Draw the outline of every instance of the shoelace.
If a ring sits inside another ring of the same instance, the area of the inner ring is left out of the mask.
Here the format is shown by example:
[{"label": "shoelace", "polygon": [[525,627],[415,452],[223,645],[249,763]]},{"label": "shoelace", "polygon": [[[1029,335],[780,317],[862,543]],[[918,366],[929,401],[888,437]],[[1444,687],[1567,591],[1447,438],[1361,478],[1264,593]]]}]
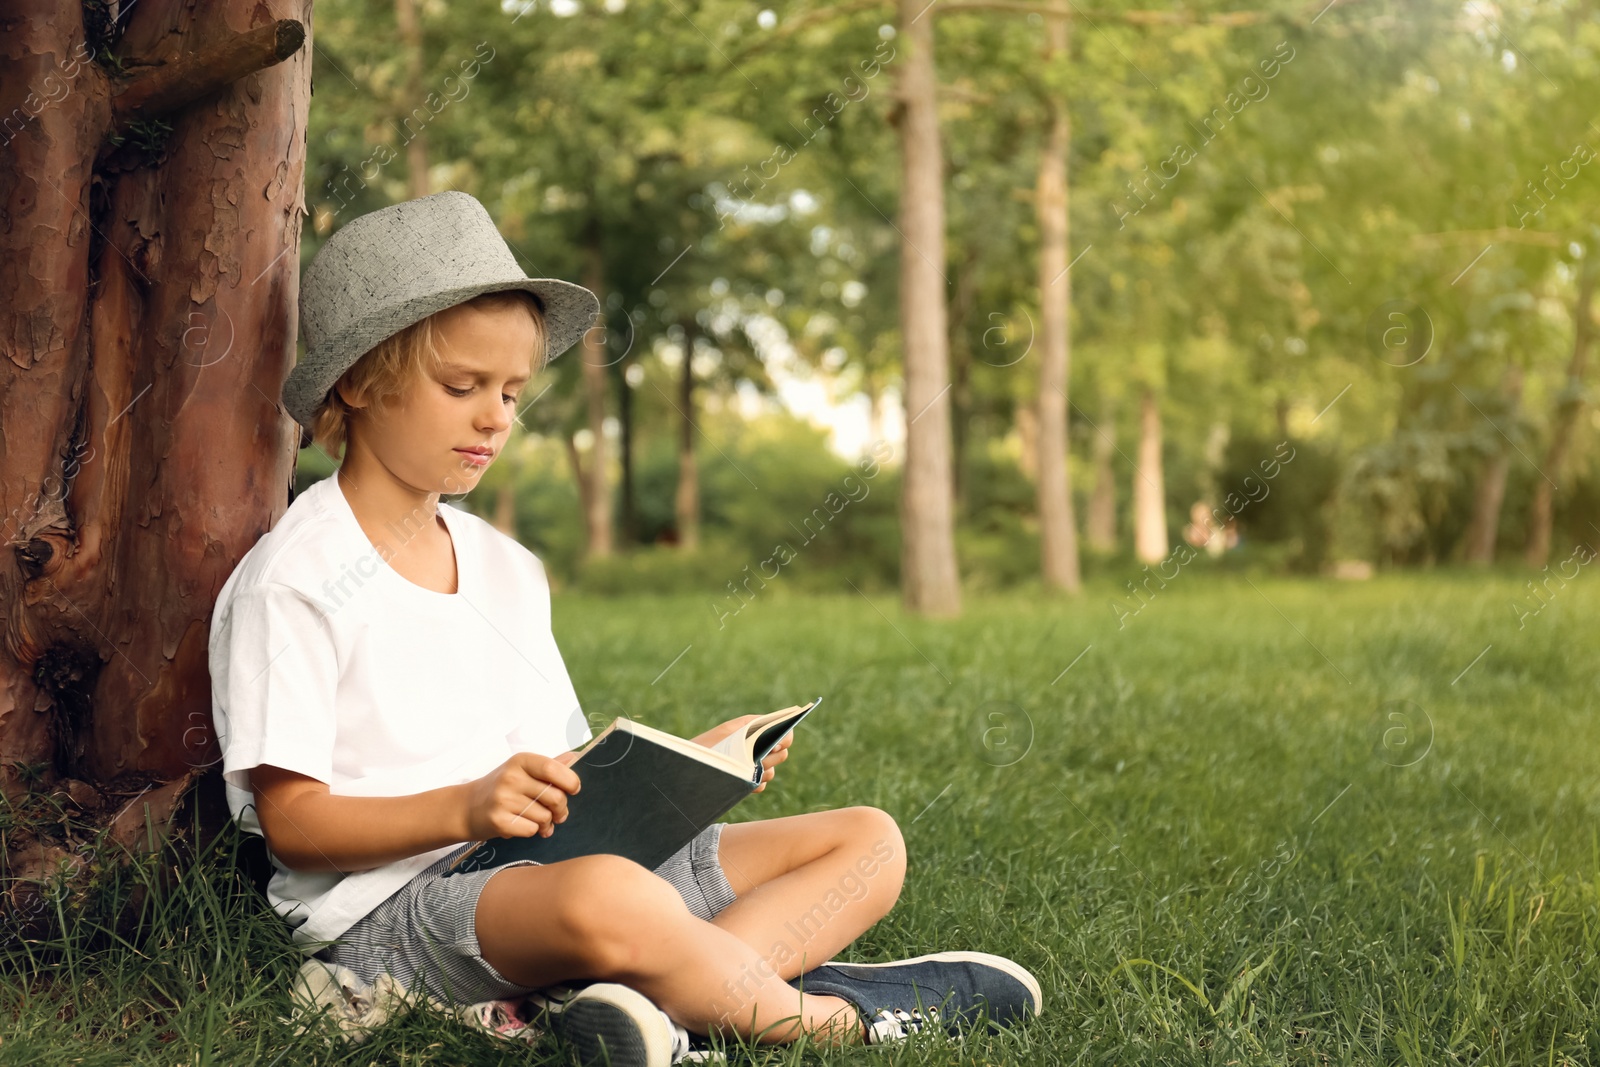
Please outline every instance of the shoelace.
[{"label": "shoelace", "polygon": [[926,1012],[897,1009],[881,1009],[868,1027],[867,1044],[880,1044],[904,1040],[913,1034],[940,1027],[938,1008],[928,1008]]}]

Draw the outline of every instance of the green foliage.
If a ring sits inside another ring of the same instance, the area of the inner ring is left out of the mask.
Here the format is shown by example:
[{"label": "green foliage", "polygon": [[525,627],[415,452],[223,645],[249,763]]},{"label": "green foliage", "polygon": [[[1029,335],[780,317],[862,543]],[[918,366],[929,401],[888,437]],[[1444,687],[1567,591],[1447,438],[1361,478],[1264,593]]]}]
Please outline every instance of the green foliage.
[{"label": "green foliage", "polygon": [[[1067,52],[1045,61],[1043,18],[1010,12],[934,10],[945,156],[951,388],[965,547],[978,586],[1022,577],[1033,502],[982,502],[988,454],[1018,452],[1019,410],[1035,401],[1042,300],[1036,268],[1040,237],[1032,196],[1051,106],[1064,102],[1069,114],[1073,457],[1079,494],[1095,435],[1083,427],[1117,410],[1115,470],[1124,504],[1133,478],[1135,399],[1148,387],[1161,401],[1168,527],[1181,530],[1193,503],[1213,496],[1221,472],[1214,439],[1297,439],[1333,456],[1342,479],[1320,543],[1308,529],[1269,540],[1286,566],[1313,567],[1325,552],[1405,566],[1457,558],[1478,479],[1497,454],[1512,457],[1500,524],[1502,552],[1516,552],[1525,537],[1530,494],[1562,411],[1585,393],[1565,380],[1574,343],[1577,270],[1599,244],[1593,226],[1600,162],[1588,162],[1600,22],[1555,6],[1490,12],[1429,0],[1391,11],[1335,5],[1312,18],[1295,6],[1257,25],[1144,25],[1075,19]],[[432,186],[464,188],[484,200],[530,271],[599,283],[605,297],[611,401],[629,387],[639,540],[649,544],[673,537],[680,361],[692,339],[697,409],[820,370],[836,392],[890,405],[900,384],[898,136],[894,95],[904,49],[884,10],[806,5],[768,12],[723,0],[680,6],[633,0],[626,4],[421,5],[424,91],[461,90],[426,112]],[[394,47],[388,0],[335,0],[319,13],[305,256],[348,217],[407,196],[408,57]],[[765,496],[702,447],[707,530],[748,553],[771,551],[773,518],[806,501]],[[587,422],[577,358],[552,366],[548,391],[522,418],[529,431],[562,442]],[[1595,423],[1579,418],[1555,504],[1565,535],[1600,517],[1571,489],[1593,478]],[[571,575],[580,553],[555,496],[517,504],[520,530]],[[885,541],[859,573],[892,575],[897,547]],[[1391,328],[1397,302],[1419,312]],[[822,483],[802,472],[802,496]],[[873,526],[893,537],[887,512]]]},{"label": "green foliage", "polygon": [[107,144],[117,147],[127,145],[133,147],[142,166],[157,166],[161,160],[174,127],[168,120],[158,119],[134,121],[127,126],[125,132],[108,136]]},{"label": "green foliage", "polygon": [[[1331,448],[1300,439],[1283,442],[1237,436],[1229,441],[1225,463],[1218,480],[1223,498],[1232,493],[1239,502],[1237,523],[1246,546],[1255,541],[1285,546],[1281,559],[1291,570],[1316,573],[1328,562],[1333,530],[1330,510],[1339,487],[1340,472],[1338,456]],[[1287,464],[1280,464],[1275,457],[1293,456]],[[1266,473],[1276,467],[1277,477],[1267,478]]]},{"label": "green foliage", "polygon": [[[731,595],[728,584],[738,585],[764,570],[769,580],[796,588],[836,588],[847,578],[874,588],[895,582],[898,563],[897,475],[871,460],[850,464],[828,451],[822,434],[797,421],[776,417],[723,438],[711,437],[714,448],[702,451],[702,534],[722,547],[709,558],[720,560],[719,579],[712,586],[718,596]],[[654,495],[665,497],[665,486]],[[793,562],[781,562],[792,552]]]},{"label": "green foliage", "polygon": [[713,537],[693,552],[673,546],[645,546],[602,559],[581,560],[576,565],[576,580],[582,591],[589,595],[627,596],[705,593],[722,593],[722,586],[738,575],[731,565],[731,560],[744,558],[748,553],[739,542],[725,543]]}]

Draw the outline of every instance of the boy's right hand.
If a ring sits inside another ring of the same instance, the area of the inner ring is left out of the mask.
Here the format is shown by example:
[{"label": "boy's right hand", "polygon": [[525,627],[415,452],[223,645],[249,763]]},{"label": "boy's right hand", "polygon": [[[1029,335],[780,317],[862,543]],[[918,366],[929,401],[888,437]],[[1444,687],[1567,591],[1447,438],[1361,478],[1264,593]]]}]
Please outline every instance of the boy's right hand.
[{"label": "boy's right hand", "polygon": [[554,825],[567,819],[567,796],[580,791],[579,777],[568,765],[577,757],[577,752],[567,752],[553,758],[530,752],[518,752],[486,776],[466,784],[467,840],[481,841],[496,837],[551,836]]}]

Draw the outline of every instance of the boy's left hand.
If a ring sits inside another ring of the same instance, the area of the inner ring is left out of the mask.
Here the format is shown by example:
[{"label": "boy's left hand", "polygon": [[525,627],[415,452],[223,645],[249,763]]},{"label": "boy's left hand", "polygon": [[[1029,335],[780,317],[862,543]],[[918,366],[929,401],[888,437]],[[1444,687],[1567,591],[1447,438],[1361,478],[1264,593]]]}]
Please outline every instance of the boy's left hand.
[{"label": "boy's left hand", "polygon": [[762,760],[763,772],[761,783],[755,788],[754,792],[763,791],[766,787],[766,783],[775,776],[775,766],[788,758],[788,752],[793,737],[792,732],[785,734],[782,738]]},{"label": "boy's left hand", "polygon": [[[759,716],[752,714],[739,717],[721,724],[692,739],[697,743],[709,747],[713,747]],[[788,758],[788,750],[792,742],[792,731],[784,736],[762,760],[763,772],[761,782],[753,792],[763,791],[767,783],[774,777],[776,766]]]}]

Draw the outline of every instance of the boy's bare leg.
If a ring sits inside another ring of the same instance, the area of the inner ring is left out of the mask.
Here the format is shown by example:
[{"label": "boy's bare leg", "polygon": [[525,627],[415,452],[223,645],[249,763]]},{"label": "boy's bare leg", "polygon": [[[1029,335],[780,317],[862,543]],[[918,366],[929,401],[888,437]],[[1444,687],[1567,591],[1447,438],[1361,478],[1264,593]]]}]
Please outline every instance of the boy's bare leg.
[{"label": "boy's bare leg", "polygon": [[718,858],[738,899],[712,921],[754,948],[766,965],[761,971],[789,979],[828,961],[886,914],[898,899],[905,875],[906,853],[900,830],[891,815],[873,807],[854,807],[726,826],[721,835]]},{"label": "boy's bare leg", "polygon": [[481,955],[506,979],[531,989],[581,979],[619,982],[640,991],[685,1028],[701,1033],[730,1029],[746,1039],[769,1043],[793,1041],[804,1032],[831,1043],[859,1043],[863,1037],[858,1012],[842,998],[800,994],[767,968],[760,954],[735,935],[693,915],[672,885],[646,868],[619,857],[600,854],[547,865],[506,868],[488,879],[478,900],[475,925]]}]

